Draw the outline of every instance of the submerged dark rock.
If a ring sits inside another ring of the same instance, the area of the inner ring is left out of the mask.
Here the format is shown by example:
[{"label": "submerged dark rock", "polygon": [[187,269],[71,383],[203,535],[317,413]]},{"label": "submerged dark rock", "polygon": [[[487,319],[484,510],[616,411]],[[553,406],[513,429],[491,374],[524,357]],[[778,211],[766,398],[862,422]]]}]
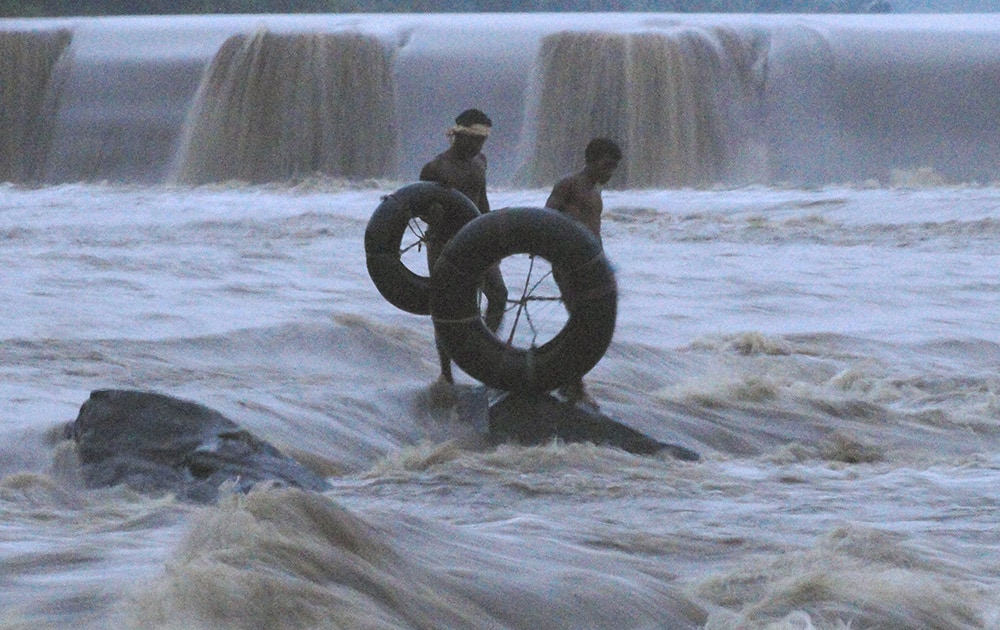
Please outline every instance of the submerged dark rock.
[{"label": "submerged dark rock", "polygon": [[583,442],[615,447],[634,454],[649,455],[663,452],[685,461],[697,461],[700,457],[696,452],[681,446],[660,442],[605,415],[596,410],[562,401],[549,394],[509,394],[489,408],[489,437],[494,444],[511,441],[528,445],[538,445],[557,439],[567,442]]},{"label": "submerged dark rock", "polygon": [[146,391],[109,389],[93,391],[81,407],[77,419],[66,427],[66,437],[75,440],[85,482],[88,487],[103,487],[124,484],[142,492],[155,493],[173,492],[179,499],[197,502],[212,502],[218,498],[220,487],[228,481],[236,491],[247,491],[257,483],[268,481],[309,490],[322,491],[330,487],[325,480],[281,452],[273,445],[253,435],[215,410],[196,403]]}]

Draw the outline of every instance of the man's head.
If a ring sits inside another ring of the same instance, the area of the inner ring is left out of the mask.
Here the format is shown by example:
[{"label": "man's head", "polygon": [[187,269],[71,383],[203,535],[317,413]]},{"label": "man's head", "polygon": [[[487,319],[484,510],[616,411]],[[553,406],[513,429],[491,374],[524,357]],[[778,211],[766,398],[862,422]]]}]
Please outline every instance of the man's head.
[{"label": "man's head", "polygon": [[595,138],[589,142],[585,150],[585,159],[586,167],[590,172],[595,181],[601,184],[607,183],[613,174],[622,158],[622,152],[618,144],[612,140],[605,138]]},{"label": "man's head", "polygon": [[455,125],[449,130],[448,134],[451,139],[455,149],[471,157],[479,154],[491,130],[492,121],[486,114],[477,109],[467,109],[458,115],[455,120]]},{"label": "man's head", "polygon": [[477,109],[467,109],[458,115],[455,120],[455,127],[452,129],[457,133],[466,133],[471,135],[488,136],[492,125],[491,119],[484,113]]}]

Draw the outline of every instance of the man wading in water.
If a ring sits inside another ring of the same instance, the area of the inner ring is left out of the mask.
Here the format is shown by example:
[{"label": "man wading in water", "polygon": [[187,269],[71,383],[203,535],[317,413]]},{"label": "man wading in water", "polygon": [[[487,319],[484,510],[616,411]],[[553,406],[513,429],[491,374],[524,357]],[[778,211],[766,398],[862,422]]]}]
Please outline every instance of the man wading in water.
[{"label": "man wading in water", "polygon": [[[472,200],[483,214],[490,211],[486,190],[486,178],[487,160],[481,150],[491,130],[492,120],[478,109],[468,109],[456,117],[454,126],[446,132],[452,144],[448,149],[435,157],[422,168],[418,179],[424,181],[432,181],[457,190]],[[485,318],[486,326],[494,333],[499,328],[504,315],[508,294],[499,267],[495,265],[485,273],[481,285],[488,302]],[[440,359],[441,373],[432,389],[436,398],[447,397],[454,382],[450,358],[435,334],[435,341]],[[427,236],[427,266],[431,271],[445,244],[437,241],[432,227]]]},{"label": "man wading in water", "polygon": [[[589,142],[585,150],[585,166],[580,172],[566,177],[557,182],[546,202],[546,207],[557,210],[580,222],[601,241],[601,216],[603,209],[601,187],[608,182],[616,169],[622,157],[621,149],[614,141],[603,138],[595,138]],[[597,403],[587,393],[581,377],[577,382],[564,384],[558,391],[571,402],[582,402],[597,408]],[[555,277],[557,284],[560,278]]]}]

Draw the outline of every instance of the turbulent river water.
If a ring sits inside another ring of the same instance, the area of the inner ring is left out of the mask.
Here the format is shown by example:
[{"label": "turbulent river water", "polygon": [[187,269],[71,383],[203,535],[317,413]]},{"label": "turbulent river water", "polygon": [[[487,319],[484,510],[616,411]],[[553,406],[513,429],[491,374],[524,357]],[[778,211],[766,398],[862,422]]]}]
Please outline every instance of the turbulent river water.
[{"label": "turbulent river water", "polygon": [[[429,405],[428,387],[438,373],[430,319],[398,311],[381,298],[366,273],[362,233],[379,199],[403,182],[312,179],[281,186],[74,184],[0,188],[0,374],[0,626],[7,628],[304,628],[997,628],[1000,570],[995,511],[1000,503],[1000,347],[996,335],[1000,302],[1000,189],[990,186],[948,187],[914,177],[908,186],[606,190],[603,239],[619,283],[619,316],[614,342],[585,380],[605,413],[656,438],[699,451],[702,461],[688,462],[578,444],[488,447],[476,425]],[[73,447],[58,436],[94,388],[144,388],[206,404],[323,472],[334,488],[320,495],[267,487],[206,507],[119,489],[88,490],[81,487]],[[543,205],[546,189],[498,187],[490,191],[493,208]]]}]

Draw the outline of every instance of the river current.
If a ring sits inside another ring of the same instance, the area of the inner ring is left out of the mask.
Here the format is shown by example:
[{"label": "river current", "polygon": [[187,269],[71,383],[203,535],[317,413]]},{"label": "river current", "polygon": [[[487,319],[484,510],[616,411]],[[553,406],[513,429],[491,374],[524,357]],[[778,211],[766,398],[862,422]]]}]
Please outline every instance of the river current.
[{"label": "river current", "polygon": [[[430,319],[397,311],[378,294],[367,274],[363,246],[365,224],[382,197],[406,182],[309,179],[283,186],[75,184],[0,188],[0,372],[0,628],[45,628],[998,628],[1000,572],[996,511],[1000,502],[1000,347],[996,335],[1000,297],[1000,190],[992,186],[945,187],[927,173],[890,185],[605,191],[604,240],[620,290],[617,329],[609,351],[585,379],[605,413],[653,437],[700,452],[698,463],[577,444],[489,447],[476,425],[429,404],[428,387],[438,373]],[[320,495],[267,487],[207,507],[120,489],[83,489],[72,446],[59,433],[95,388],[144,388],[206,404],[324,473],[334,488]],[[492,207],[543,205],[547,189],[491,188]]]}]

